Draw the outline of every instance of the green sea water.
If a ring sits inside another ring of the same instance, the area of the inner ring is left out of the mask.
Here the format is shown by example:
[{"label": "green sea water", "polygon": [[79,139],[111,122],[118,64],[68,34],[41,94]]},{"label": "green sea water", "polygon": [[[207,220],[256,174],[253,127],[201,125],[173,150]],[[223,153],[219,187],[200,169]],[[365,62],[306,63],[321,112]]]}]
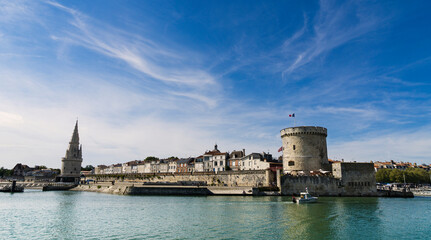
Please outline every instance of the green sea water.
[{"label": "green sea water", "polygon": [[7,239],[431,239],[431,198],[398,199],[380,198],[319,198],[319,203],[304,205],[290,203],[290,197],[211,196],[203,197],[155,196],[123,196],[85,192],[46,192],[27,190],[23,193],[0,193],[0,239]]}]

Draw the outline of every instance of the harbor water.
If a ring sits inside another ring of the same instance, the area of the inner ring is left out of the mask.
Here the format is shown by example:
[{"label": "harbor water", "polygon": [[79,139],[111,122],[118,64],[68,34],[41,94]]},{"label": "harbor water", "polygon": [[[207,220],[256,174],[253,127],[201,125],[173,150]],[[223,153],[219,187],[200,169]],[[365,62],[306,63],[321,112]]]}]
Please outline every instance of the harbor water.
[{"label": "harbor water", "polygon": [[304,205],[292,204],[289,197],[209,196],[204,197],[162,196],[125,196],[85,192],[60,191],[56,192],[45,192],[26,189],[24,193],[0,193],[0,239],[7,239],[427,239],[431,238],[431,198],[421,197],[410,199],[380,198],[320,198],[318,203]]}]

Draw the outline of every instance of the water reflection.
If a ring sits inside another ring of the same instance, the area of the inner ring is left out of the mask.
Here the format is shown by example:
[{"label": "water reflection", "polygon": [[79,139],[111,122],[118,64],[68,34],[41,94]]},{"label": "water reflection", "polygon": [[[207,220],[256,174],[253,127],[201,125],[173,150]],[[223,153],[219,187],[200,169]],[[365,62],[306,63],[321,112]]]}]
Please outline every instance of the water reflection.
[{"label": "water reflection", "polygon": [[309,239],[331,239],[335,238],[339,239],[352,238],[352,236],[364,236],[360,229],[366,225],[370,232],[379,230],[380,220],[377,216],[378,212],[378,198],[320,198],[318,203],[312,204],[290,204],[285,207],[283,217],[283,222],[285,226],[285,238],[294,239],[292,238]]},{"label": "water reflection", "polygon": [[79,205],[77,203],[77,198],[79,201],[79,193],[66,191],[62,191],[55,194],[55,201],[52,203],[56,205],[56,207],[52,209],[56,212],[53,213],[53,218],[51,221],[51,225],[50,227],[54,238],[65,239],[71,239],[76,238],[76,222],[78,218],[76,216]]}]

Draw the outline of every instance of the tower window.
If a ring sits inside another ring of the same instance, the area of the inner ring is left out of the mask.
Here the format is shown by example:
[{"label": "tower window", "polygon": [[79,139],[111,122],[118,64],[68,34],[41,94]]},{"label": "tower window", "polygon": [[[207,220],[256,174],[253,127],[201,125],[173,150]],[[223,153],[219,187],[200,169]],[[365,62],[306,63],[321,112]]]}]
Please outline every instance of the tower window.
[{"label": "tower window", "polygon": [[294,146],[293,144],[293,150],[297,149],[296,148],[295,144]]},{"label": "tower window", "polygon": [[294,166],[295,165],[294,161],[289,161],[288,164],[288,166]]}]

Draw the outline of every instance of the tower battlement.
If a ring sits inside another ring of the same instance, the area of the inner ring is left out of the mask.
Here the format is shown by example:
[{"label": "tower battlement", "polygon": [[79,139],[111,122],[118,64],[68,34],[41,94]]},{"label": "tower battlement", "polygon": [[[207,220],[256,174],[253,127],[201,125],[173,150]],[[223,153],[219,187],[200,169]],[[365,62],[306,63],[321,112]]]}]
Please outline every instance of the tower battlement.
[{"label": "tower battlement", "polygon": [[305,135],[324,135],[326,138],[327,134],[327,129],[323,127],[313,126],[301,126],[297,127],[292,127],[283,129],[279,132],[281,132],[281,137],[287,136],[300,135],[304,134]]}]

